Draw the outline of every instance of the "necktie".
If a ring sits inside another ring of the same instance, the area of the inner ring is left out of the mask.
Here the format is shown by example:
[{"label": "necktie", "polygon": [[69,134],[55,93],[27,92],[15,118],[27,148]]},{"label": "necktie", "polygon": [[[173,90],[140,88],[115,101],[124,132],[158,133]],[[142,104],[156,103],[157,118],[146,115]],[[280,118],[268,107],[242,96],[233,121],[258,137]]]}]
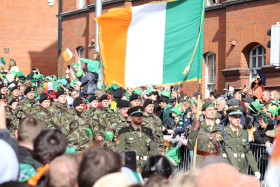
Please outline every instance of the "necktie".
[{"label": "necktie", "polygon": [[234,131],[234,132],[234,133],[237,138],[238,134],[237,130]]},{"label": "necktie", "polygon": [[141,138],[141,132],[140,128],[137,128],[136,131],[137,131],[137,135]]}]

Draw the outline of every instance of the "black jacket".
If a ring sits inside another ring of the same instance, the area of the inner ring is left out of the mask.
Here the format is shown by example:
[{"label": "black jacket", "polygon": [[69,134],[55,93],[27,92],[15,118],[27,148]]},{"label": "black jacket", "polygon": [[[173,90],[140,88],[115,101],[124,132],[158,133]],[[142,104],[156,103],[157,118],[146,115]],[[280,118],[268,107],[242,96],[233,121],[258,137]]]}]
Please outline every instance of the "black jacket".
[{"label": "black jacket", "polygon": [[83,76],[81,80],[83,88],[83,94],[88,95],[95,95],[96,85],[97,87],[97,82],[99,77],[97,73],[93,72],[88,72],[87,75]]},{"label": "black jacket", "polygon": [[255,138],[254,142],[260,144],[265,144],[267,140],[268,141],[271,143],[272,143],[273,139],[273,138],[266,135],[266,131],[272,130],[274,129],[274,125],[272,124],[268,124],[267,128],[266,129],[262,129],[259,125],[259,127],[254,133],[254,140]]}]

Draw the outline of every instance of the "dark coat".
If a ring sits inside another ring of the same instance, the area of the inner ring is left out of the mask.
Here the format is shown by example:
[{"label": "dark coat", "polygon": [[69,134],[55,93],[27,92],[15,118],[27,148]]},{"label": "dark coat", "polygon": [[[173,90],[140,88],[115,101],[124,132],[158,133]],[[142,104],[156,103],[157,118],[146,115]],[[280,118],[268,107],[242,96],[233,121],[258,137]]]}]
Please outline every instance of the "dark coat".
[{"label": "dark coat", "polygon": [[268,124],[267,128],[266,129],[262,129],[259,125],[259,128],[255,131],[254,132],[254,140],[255,138],[254,142],[260,144],[265,144],[267,140],[268,141],[271,143],[272,143],[273,139],[273,138],[266,135],[266,132],[270,130],[273,130],[274,129],[274,125],[272,124]]},{"label": "dark coat", "polygon": [[93,72],[88,72],[88,74],[83,77],[82,78],[81,80],[83,88],[83,94],[88,95],[94,95],[95,93],[96,88],[98,79],[99,77],[97,73]]}]

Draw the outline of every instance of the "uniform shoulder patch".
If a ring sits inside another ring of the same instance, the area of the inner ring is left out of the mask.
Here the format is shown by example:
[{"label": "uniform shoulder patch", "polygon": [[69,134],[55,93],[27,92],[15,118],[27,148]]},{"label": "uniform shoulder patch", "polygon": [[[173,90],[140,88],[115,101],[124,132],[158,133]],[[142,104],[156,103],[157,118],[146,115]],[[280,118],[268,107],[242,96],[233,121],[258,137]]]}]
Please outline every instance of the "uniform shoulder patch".
[{"label": "uniform shoulder patch", "polygon": [[124,133],[129,132],[129,127],[124,127],[122,128],[118,131],[118,133],[119,135]]}]

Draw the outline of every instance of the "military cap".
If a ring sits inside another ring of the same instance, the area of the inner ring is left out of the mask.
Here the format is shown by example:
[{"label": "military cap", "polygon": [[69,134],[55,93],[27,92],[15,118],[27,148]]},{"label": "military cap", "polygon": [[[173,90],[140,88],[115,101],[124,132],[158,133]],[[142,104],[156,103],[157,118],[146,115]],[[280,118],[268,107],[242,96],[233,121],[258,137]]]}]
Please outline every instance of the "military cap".
[{"label": "military cap", "polygon": [[255,101],[254,100],[254,99],[250,97],[245,97],[247,98],[242,98],[242,101],[246,102],[250,104]]},{"label": "military cap", "polygon": [[132,94],[130,97],[130,101],[136,100],[141,98],[140,97],[138,94]]},{"label": "military cap", "polygon": [[15,86],[11,88],[10,92],[12,92],[17,89],[20,90],[20,87],[19,86]]},{"label": "military cap", "polygon": [[117,107],[120,108],[130,107],[130,102],[125,100],[121,100],[117,103]]},{"label": "military cap", "polygon": [[35,91],[34,87],[29,86],[25,89],[24,94],[25,95],[31,91]]},{"label": "military cap", "polygon": [[146,99],[143,105],[143,108],[145,108],[150,104],[154,104],[154,101],[150,99]]},{"label": "military cap", "polygon": [[15,102],[19,102],[20,101],[16,98],[13,98],[9,103],[9,105],[11,105]]},{"label": "military cap", "polygon": [[45,100],[51,100],[51,97],[46,93],[44,93],[40,96],[39,103],[41,103]]},{"label": "military cap", "polygon": [[89,97],[85,100],[85,103],[94,101],[95,100],[99,100],[99,97],[94,95]]},{"label": "military cap", "polygon": [[226,111],[229,117],[230,116],[237,116],[242,115],[243,108],[241,107],[235,107],[231,108],[227,110]]},{"label": "military cap", "polygon": [[2,83],[4,84],[0,84],[0,89],[4,88],[2,87],[7,87],[6,84]]},{"label": "military cap", "polygon": [[80,106],[78,105],[83,104],[83,99],[80,97],[78,97],[74,99],[73,103],[73,107]]},{"label": "military cap", "polygon": [[215,107],[215,105],[212,101],[209,101],[205,102],[202,106],[202,111],[205,111],[207,109],[205,108],[211,107]]},{"label": "military cap", "polygon": [[7,102],[7,100],[4,94],[0,94],[0,100],[4,100],[4,102]]},{"label": "military cap", "polygon": [[102,95],[99,100],[100,102],[104,100],[109,100],[111,98],[107,95]]},{"label": "military cap", "polygon": [[127,114],[130,116],[143,116],[143,114],[144,108],[141,106],[135,106],[137,107],[133,107],[128,110]]},{"label": "military cap", "polygon": [[226,105],[231,106],[235,106],[239,105],[239,101],[235,98],[233,98],[229,100],[226,102]]},{"label": "military cap", "polygon": [[66,91],[62,89],[61,89],[57,92],[56,97],[57,98],[62,95],[67,95]]}]

